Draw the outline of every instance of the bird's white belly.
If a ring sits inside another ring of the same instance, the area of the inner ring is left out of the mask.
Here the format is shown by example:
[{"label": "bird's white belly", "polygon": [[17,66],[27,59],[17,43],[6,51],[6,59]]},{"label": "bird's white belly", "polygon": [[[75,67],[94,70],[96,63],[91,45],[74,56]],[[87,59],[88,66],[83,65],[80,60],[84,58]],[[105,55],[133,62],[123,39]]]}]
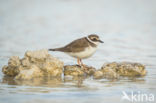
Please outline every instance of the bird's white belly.
[{"label": "bird's white belly", "polygon": [[93,55],[95,52],[97,48],[95,47],[89,47],[84,50],[84,51],[72,53],[66,53],[73,57],[83,59],[87,58]]}]

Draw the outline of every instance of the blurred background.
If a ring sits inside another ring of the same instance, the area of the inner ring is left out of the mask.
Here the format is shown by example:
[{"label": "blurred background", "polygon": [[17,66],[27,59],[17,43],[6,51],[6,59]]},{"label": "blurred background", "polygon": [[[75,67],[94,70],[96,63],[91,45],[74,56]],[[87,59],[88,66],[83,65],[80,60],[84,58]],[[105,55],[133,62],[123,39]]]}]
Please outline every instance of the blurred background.
[{"label": "blurred background", "polygon": [[[78,100],[77,102],[112,102],[120,100],[120,96],[121,90],[137,90],[156,93],[155,83],[156,83],[156,22],[156,0],[0,0],[0,67],[2,68],[3,65],[7,64],[9,57],[14,55],[22,57],[27,50],[32,50],[45,49],[59,47],[63,46],[68,43],[75,39],[86,36],[90,34],[94,33],[98,34],[105,43],[100,45],[96,53],[91,58],[84,60],[84,63],[96,67],[98,70],[105,62],[120,61],[129,61],[138,62],[146,65],[147,70],[149,74],[144,78],[141,79],[145,80],[140,88],[140,83],[132,81],[134,83],[127,81],[121,82],[115,82],[115,84],[124,84],[122,85],[112,86],[112,83],[108,82],[94,81],[90,80],[90,82],[84,82],[84,86],[91,89],[85,89],[81,92],[79,87],[75,91],[75,86],[68,85],[70,89],[63,86],[60,92],[56,92],[55,90],[54,95],[52,88],[47,88],[48,93],[36,92],[32,92],[33,88],[25,86],[23,87],[14,85],[14,86],[5,83],[1,83],[0,89],[0,94],[6,94],[0,97],[0,101],[9,103],[11,101],[18,103],[20,101],[28,101],[23,98],[25,97],[29,98],[29,103],[36,101],[32,98],[37,98],[37,102],[49,102],[53,101],[58,102],[58,96],[64,101],[70,97],[71,97],[73,101]],[[75,64],[76,60],[62,53],[56,52],[49,52],[54,56],[60,59],[66,63],[64,64]],[[47,97],[51,97],[52,96],[57,97],[46,101]],[[0,80],[2,81],[3,74],[0,71]],[[23,90],[21,94],[21,89],[30,92],[23,92]],[[8,96],[11,96],[10,101],[8,100]],[[14,96],[10,95],[13,91]],[[83,99],[79,100],[80,96]],[[35,86],[35,91],[39,91],[37,90]],[[90,100],[86,98],[93,98]],[[45,88],[41,88],[44,90]]]},{"label": "blurred background", "polygon": [[[103,59],[106,61],[112,61],[119,60],[123,59],[127,57],[132,59],[139,55],[138,59],[141,59],[145,56],[156,56],[150,52],[156,52],[155,46],[156,48],[156,18],[156,1],[154,0],[108,0],[110,1],[102,0],[45,0],[0,0],[0,47],[1,45],[0,53],[3,57],[6,56],[19,55],[23,56],[23,55],[26,50],[31,50],[53,48],[63,46],[68,43],[75,39],[94,33],[98,34],[105,43],[99,47],[103,56],[101,59]],[[68,56],[61,53],[60,58],[64,57],[68,59]],[[100,53],[96,53],[93,58],[99,55],[96,55]],[[117,56],[120,55],[120,57]]]}]

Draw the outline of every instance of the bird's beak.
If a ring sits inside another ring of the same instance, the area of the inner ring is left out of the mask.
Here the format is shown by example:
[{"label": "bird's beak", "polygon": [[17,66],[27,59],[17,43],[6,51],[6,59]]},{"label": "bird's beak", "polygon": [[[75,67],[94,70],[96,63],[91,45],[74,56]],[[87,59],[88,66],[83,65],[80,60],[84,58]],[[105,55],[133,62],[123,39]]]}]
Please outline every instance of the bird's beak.
[{"label": "bird's beak", "polygon": [[105,43],[101,40],[99,40],[100,43]]}]

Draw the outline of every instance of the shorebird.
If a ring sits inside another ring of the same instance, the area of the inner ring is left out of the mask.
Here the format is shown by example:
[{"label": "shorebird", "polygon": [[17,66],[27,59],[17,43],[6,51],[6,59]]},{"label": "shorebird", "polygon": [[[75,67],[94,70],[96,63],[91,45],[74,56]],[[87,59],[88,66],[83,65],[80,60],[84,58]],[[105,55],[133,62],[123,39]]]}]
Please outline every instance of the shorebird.
[{"label": "shorebird", "polygon": [[51,49],[48,50],[51,51],[58,51],[63,52],[75,58],[77,58],[77,62],[79,66],[84,66],[84,64],[83,64],[81,59],[85,59],[90,57],[94,54],[97,49],[98,44],[100,43],[104,43],[104,42],[100,40],[98,35],[94,34],[90,34],[92,35],[88,35],[87,37],[80,38],[76,40],[75,40],[63,47]]}]

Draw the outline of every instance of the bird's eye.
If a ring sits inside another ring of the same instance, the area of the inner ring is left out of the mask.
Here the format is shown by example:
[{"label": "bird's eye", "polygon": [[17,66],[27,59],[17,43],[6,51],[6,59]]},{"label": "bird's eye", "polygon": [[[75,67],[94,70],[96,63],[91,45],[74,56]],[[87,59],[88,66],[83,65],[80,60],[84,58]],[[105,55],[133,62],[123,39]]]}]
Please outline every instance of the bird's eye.
[{"label": "bird's eye", "polygon": [[98,39],[94,38],[93,37],[93,41],[96,41]]}]

